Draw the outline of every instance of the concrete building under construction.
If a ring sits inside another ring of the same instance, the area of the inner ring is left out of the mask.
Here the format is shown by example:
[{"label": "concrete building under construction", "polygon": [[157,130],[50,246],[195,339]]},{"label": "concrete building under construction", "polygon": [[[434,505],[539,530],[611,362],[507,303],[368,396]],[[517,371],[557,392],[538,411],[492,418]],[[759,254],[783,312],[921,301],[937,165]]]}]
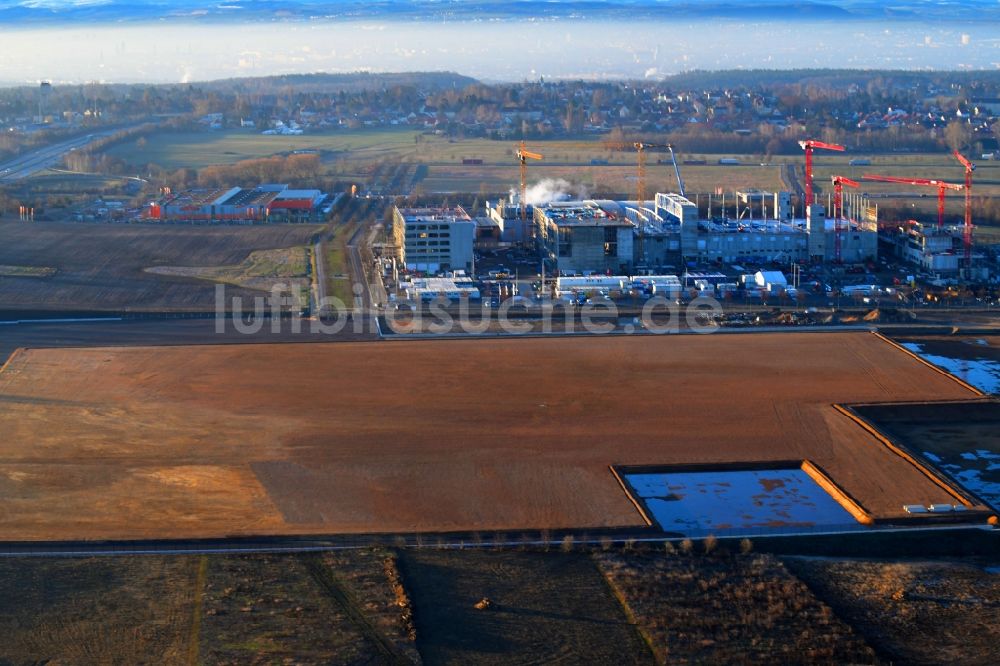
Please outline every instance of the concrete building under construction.
[{"label": "concrete building under construction", "polygon": [[[896,258],[914,265],[927,272],[950,275],[957,274],[965,264],[962,233],[961,229],[925,224],[912,220],[890,226],[884,226],[880,233],[880,241]],[[973,253],[973,267],[983,259],[981,253]]]},{"label": "concrete building under construction", "polygon": [[543,256],[558,270],[565,273],[592,271],[618,274],[629,271],[635,263],[634,242],[637,228],[636,224],[627,218],[625,205],[614,201],[581,201],[577,202],[557,202],[534,207],[535,237]]},{"label": "concrete building under construction", "polygon": [[[827,216],[823,205],[815,204],[807,210],[806,220],[793,218],[788,193],[769,194],[775,203],[769,216],[726,215],[724,207],[716,215],[708,205],[709,215],[702,216],[696,203],[676,193],[658,193],[651,202],[593,200],[555,203],[534,207],[534,234],[540,251],[550,267],[561,272],[632,272],[691,262],[757,263],[782,262],[831,262],[856,263],[876,258],[878,248],[877,211],[867,207],[862,199],[852,199],[837,222]],[[753,204],[752,193],[744,202]]]}]

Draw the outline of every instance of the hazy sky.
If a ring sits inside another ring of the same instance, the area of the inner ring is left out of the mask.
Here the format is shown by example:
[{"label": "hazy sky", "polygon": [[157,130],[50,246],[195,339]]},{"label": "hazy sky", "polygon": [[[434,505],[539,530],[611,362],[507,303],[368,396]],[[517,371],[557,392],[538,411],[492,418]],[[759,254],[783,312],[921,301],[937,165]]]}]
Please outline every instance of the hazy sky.
[{"label": "hazy sky", "polygon": [[0,81],[7,85],[39,81],[180,82],[239,76],[308,72],[450,70],[487,80],[519,80],[539,77],[655,77],[690,69],[820,67],[882,68],[993,69],[1000,67],[1000,30],[997,25],[862,22],[805,24],[724,20],[687,22],[511,21],[486,22],[329,21],[216,24],[164,23],[4,28],[0,37]]}]

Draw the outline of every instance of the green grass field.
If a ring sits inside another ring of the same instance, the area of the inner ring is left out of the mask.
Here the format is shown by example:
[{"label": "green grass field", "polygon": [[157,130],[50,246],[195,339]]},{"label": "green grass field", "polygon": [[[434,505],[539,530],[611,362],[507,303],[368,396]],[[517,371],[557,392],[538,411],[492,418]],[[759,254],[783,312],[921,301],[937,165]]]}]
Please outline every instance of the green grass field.
[{"label": "green grass field", "polygon": [[[457,139],[424,134],[411,128],[380,128],[356,130],[337,130],[293,136],[264,136],[257,130],[232,130],[216,132],[159,133],[146,136],[143,148],[133,141],[110,149],[110,154],[133,164],[155,163],[169,170],[184,167],[198,168],[308,149],[323,151],[328,175],[360,184],[364,189],[406,194],[415,181],[423,193],[483,192],[494,193],[516,188],[519,181],[515,140]],[[580,193],[631,193],[636,190],[636,155],[632,150],[611,150],[600,136],[586,141],[528,141],[528,148],[544,155],[541,161],[529,161],[528,185],[550,178],[568,180]],[[781,169],[783,164],[803,164],[802,155],[776,155],[763,167],[764,156],[747,154],[715,155],[679,153],[678,160],[705,160],[705,165],[680,165],[690,195],[752,188],[782,190]],[[822,201],[831,190],[830,176],[841,175],[860,181],[865,173],[964,182],[964,169],[947,153],[906,153],[870,156],[871,166],[850,166],[850,160],[868,156],[861,152],[836,153],[820,151],[816,153],[814,183]],[[909,207],[917,217],[933,217],[936,210],[936,188],[863,181],[859,192],[869,192],[881,206]],[[666,154],[648,153],[646,192],[677,191],[676,179]],[[978,164],[973,188],[976,195],[1000,196],[1000,163],[985,161]],[[961,215],[964,199],[962,192],[948,192],[945,212],[950,216]],[[409,171],[396,172],[391,165],[423,165],[425,175],[414,177],[416,166],[398,167]],[[721,166],[716,163],[721,157],[740,159],[741,166]],[[483,160],[479,165],[462,165],[462,159]],[[392,174],[405,173],[403,180],[392,181]]]},{"label": "green grass field", "polygon": [[26,199],[42,194],[84,195],[99,192],[124,191],[125,180],[121,177],[87,173],[77,173],[56,169],[45,169],[13,185],[8,186],[8,190],[16,196]]},{"label": "green grass field", "polygon": [[297,247],[253,251],[242,263],[235,265],[196,267],[174,266],[159,266],[147,268],[146,272],[158,275],[187,278],[191,277],[263,291],[269,293],[277,286],[294,294],[302,307],[308,305],[310,285],[307,268],[310,249],[307,245]]},{"label": "green grass field", "polygon": [[263,135],[257,130],[237,130],[213,132],[165,132],[146,135],[144,146],[140,147],[138,141],[125,142],[108,150],[110,155],[132,164],[154,163],[168,169],[187,167],[195,169],[211,165],[231,164],[242,160],[292,152],[297,150],[350,151],[353,156],[374,160],[389,155],[399,155],[413,149],[417,132],[410,129],[378,129],[380,130],[334,131],[293,136]]},{"label": "green grass field", "polygon": [[985,243],[989,244],[1000,243],[1000,227],[993,227],[977,226],[974,231],[975,235],[975,239],[977,243]]},{"label": "green grass field", "polygon": [[[860,182],[862,187],[857,190],[873,193],[891,193],[910,194],[918,197],[923,194],[936,200],[938,188],[866,181],[862,180],[865,174],[875,174],[896,177],[935,180],[964,185],[964,169],[952,156],[942,153],[928,153],[872,156],[869,166],[850,166],[849,161],[860,156],[852,154],[848,157],[816,153],[814,157],[814,183],[831,190],[830,179],[834,174],[844,176]],[[1000,162],[984,161],[977,163],[973,181],[973,195],[1000,196]],[[964,194],[959,191],[947,191],[946,201],[964,201]]]}]

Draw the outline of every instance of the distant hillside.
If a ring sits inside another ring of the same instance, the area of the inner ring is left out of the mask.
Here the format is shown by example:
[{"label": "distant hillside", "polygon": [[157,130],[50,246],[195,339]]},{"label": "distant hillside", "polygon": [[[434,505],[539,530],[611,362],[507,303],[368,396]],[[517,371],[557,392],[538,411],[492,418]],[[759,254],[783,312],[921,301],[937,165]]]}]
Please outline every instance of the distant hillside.
[{"label": "distant hillside", "polygon": [[741,86],[762,87],[796,84],[814,84],[837,87],[846,87],[852,84],[863,85],[875,79],[891,79],[899,85],[937,83],[946,88],[952,84],[965,86],[973,82],[980,84],[1000,84],[1000,71],[944,71],[877,70],[843,69],[788,69],[782,70],[755,69],[751,70],[724,70],[714,71],[696,70],[665,77],[662,82],[678,89],[733,88]]},{"label": "distant hillside", "polygon": [[1000,11],[994,0],[899,0],[888,5],[881,0],[759,0],[753,3],[730,0],[443,0],[434,3],[421,0],[258,0],[242,3],[207,3],[197,0],[0,0],[0,24],[45,24],[75,22],[146,22],[175,21],[194,22],[356,20],[490,20],[591,19],[671,20],[681,18],[744,18],[760,20],[864,20],[881,19],[926,21],[943,20],[998,20]]},{"label": "distant hillside", "polygon": [[230,79],[193,83],[199,89],[223,92],[245,92],[262,93],[286,91],[290,88],[299,93],[336,93],[342,91],[348,93],[387,89],[402,86],[413,87],[423,91],[433,91],[451,89],[460,89],[478,83],[476,79],[451,72],[408,72],[386,73],[355,72],[351,73],[323,73]]}]

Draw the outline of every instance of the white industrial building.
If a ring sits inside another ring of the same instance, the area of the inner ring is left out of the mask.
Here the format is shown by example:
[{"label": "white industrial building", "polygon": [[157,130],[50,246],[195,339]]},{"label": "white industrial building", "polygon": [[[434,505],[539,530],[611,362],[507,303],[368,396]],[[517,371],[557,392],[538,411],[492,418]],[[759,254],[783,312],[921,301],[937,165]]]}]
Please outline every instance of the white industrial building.
[{"label": "white industrial building", "polygon": [[618,275],[594,275],[590,276],[561,276],[556,279],[556,296],[561,297],[601,294],[609,296],[618,296],[630,291],[643,292],[647,295],[660,295],[669,298],[677,298],[683,291],[681,280],[677,275],[646,275],[640,276]]},{"label": "white industrial building", "polygon": [[475,287],[473,280],[469,277],[461,275],[457,275],[449,277],[411,278],[407,281],[400,283],[399,287],[405,294],[408,299],[428,301],[441,297],[451,300],[458,300],[464,297],[474,300],[480,299],[481,295],[479,289]]},{"label": "white industrial building", "polygon": [[398,260],[409,270],[434,273],[450,270],[463,270],[471,273],[474,259],[473,250],[476,233],[476,222],[459,206],[452,208],[405,208],[393,207],[393,237]]}]

